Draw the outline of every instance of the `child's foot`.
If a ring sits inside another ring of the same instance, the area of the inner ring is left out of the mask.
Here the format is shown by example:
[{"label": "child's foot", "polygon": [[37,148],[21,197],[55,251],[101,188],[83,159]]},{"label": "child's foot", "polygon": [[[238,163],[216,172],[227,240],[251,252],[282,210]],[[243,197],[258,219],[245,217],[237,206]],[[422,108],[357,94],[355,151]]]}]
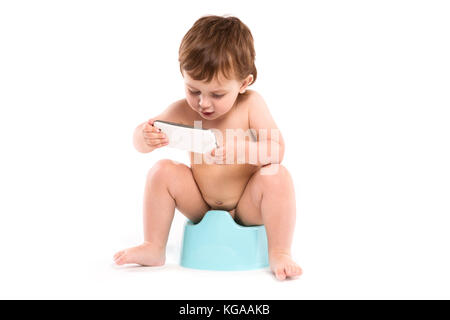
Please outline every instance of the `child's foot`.
[{"label": "child's foot", "polygon": [[114,255],[114,262],[118,265],[133,263],[139,264],[145,266],[159,266],[164,265],[165,261],[165,249],[146,242],[142,243],[144,244],[134,247],[130,248],[120,251]]},{"label": "child's foot", "polygon": [[302,274],[302,269],[294,262],[289,254],[285,253],[281,253],[277,252],[278,253],[273,253],[269,254],[270,267],[273,272],[278,280],[284,280],[288,277],[292,277],[291,278],[299,276]]}]

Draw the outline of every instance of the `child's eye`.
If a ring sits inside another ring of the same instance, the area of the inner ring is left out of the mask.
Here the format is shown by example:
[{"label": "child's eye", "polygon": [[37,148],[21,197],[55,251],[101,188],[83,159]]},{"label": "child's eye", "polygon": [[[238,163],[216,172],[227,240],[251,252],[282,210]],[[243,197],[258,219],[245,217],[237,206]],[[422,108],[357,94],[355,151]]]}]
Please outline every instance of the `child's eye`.
[{"label": "child's eye", "polygon": [[[221,95],[216,94],[212,94],[213,97],[218,99],[222,98],[225,94],[219,94]],[[196,92],[189,90],[190,94],[194,95],[198,95],[201,93],[198,91],[194,91]]]}]

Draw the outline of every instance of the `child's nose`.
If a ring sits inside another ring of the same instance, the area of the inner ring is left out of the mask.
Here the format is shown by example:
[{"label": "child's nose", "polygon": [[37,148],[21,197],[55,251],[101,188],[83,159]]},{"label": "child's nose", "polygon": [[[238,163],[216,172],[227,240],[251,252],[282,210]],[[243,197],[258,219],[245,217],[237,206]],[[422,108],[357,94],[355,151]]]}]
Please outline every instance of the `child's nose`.
[{"label": "child's nose", "polygon": [[205,97],[200,97],[200,101],[199,103],[202,108],[203,109],[204,109],[208,108],[211,104],[209,100]]}]

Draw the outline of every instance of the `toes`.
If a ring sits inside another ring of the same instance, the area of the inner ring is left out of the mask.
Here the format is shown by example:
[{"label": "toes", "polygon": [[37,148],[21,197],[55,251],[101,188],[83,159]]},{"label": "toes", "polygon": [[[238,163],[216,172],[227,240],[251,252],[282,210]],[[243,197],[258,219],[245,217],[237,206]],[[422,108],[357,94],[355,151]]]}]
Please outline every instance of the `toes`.
[{"label": "toes", "polygon": [[119,258],[115,260],[115,263],[118,265],[122,265],[127,263],[126,255],[125,254],[119,257]]},{"label": "toes", "polygon": [[293,272],[293,267],[292,265],[288,265],[286,269],[286,274],[288,277],[292,276]]},{"label": "toes", "polygon": [[301,275],[303,273],[301,269],[298,264],[293,261],[290,256],[283,254],[279,255],[273,254],[271,258],[271,268],[273,272],[278,280],[284,280],[287,278],[294,278]]},{"label": "toes", "polygon": [[302,273],[302,269],[297,265],[288,265],[286,269],[288,278],[289,277],[291,277],[300,276]]},{"label": "toes", "polygon": [[115,255],[114,261],[117,265],[121,265],[127,263],[127,254],[126,256],[125,251],[123,251]]},{"label": "toes", "polygon": [[124,252],[124,250],[117,252],[113,257],[114,261],[115,260],[121,256]]},{"label": "toes", "polygon": [[275,271],[275,275],[278,280],[285,280],[286,278],[286,274],[284,268],[280,268]]},{"label": "toes", "polygon": [[302,276],[303,271],[302,270],[298,265],[296,268],[296,275],[300,276],[301,274]]}]

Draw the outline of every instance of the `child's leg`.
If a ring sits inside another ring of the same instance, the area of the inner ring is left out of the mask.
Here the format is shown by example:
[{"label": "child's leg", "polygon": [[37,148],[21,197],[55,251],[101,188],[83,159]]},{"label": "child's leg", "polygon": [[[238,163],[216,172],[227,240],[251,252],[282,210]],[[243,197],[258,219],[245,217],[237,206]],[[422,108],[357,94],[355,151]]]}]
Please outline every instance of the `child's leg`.
[{"label": "child's leg", "polygon": [[161,160],[154,165],[148,175],[144,195],[144,242],[142,245],[124,250],[115,254],[114,259],[117,264],[135,263],[143,265],[163,265],[165,261],[165,250],[168,238],[170,228],[176,208],[192,221],[198,222],[209,209],[208,204],[204,201],[193,177],[191,169],[185,165],[171,160]]},{"label": "child's leg", "polygon": [[[272,164],[261,168],[253,174],[249,181],[237,206],[236,211],[236,215],[238,220],[245,225],[259,225],[264,224],[267,232],[270,266],[277,278],[282,280],[288,277],[298,276],[302,273],[301,268],[291,259],[291,245],[294,231],[296,216],[296,212],[295,195],[293,182],[288,171],[284,166]],[[266,171],[266,175],[260,173]]]}]

